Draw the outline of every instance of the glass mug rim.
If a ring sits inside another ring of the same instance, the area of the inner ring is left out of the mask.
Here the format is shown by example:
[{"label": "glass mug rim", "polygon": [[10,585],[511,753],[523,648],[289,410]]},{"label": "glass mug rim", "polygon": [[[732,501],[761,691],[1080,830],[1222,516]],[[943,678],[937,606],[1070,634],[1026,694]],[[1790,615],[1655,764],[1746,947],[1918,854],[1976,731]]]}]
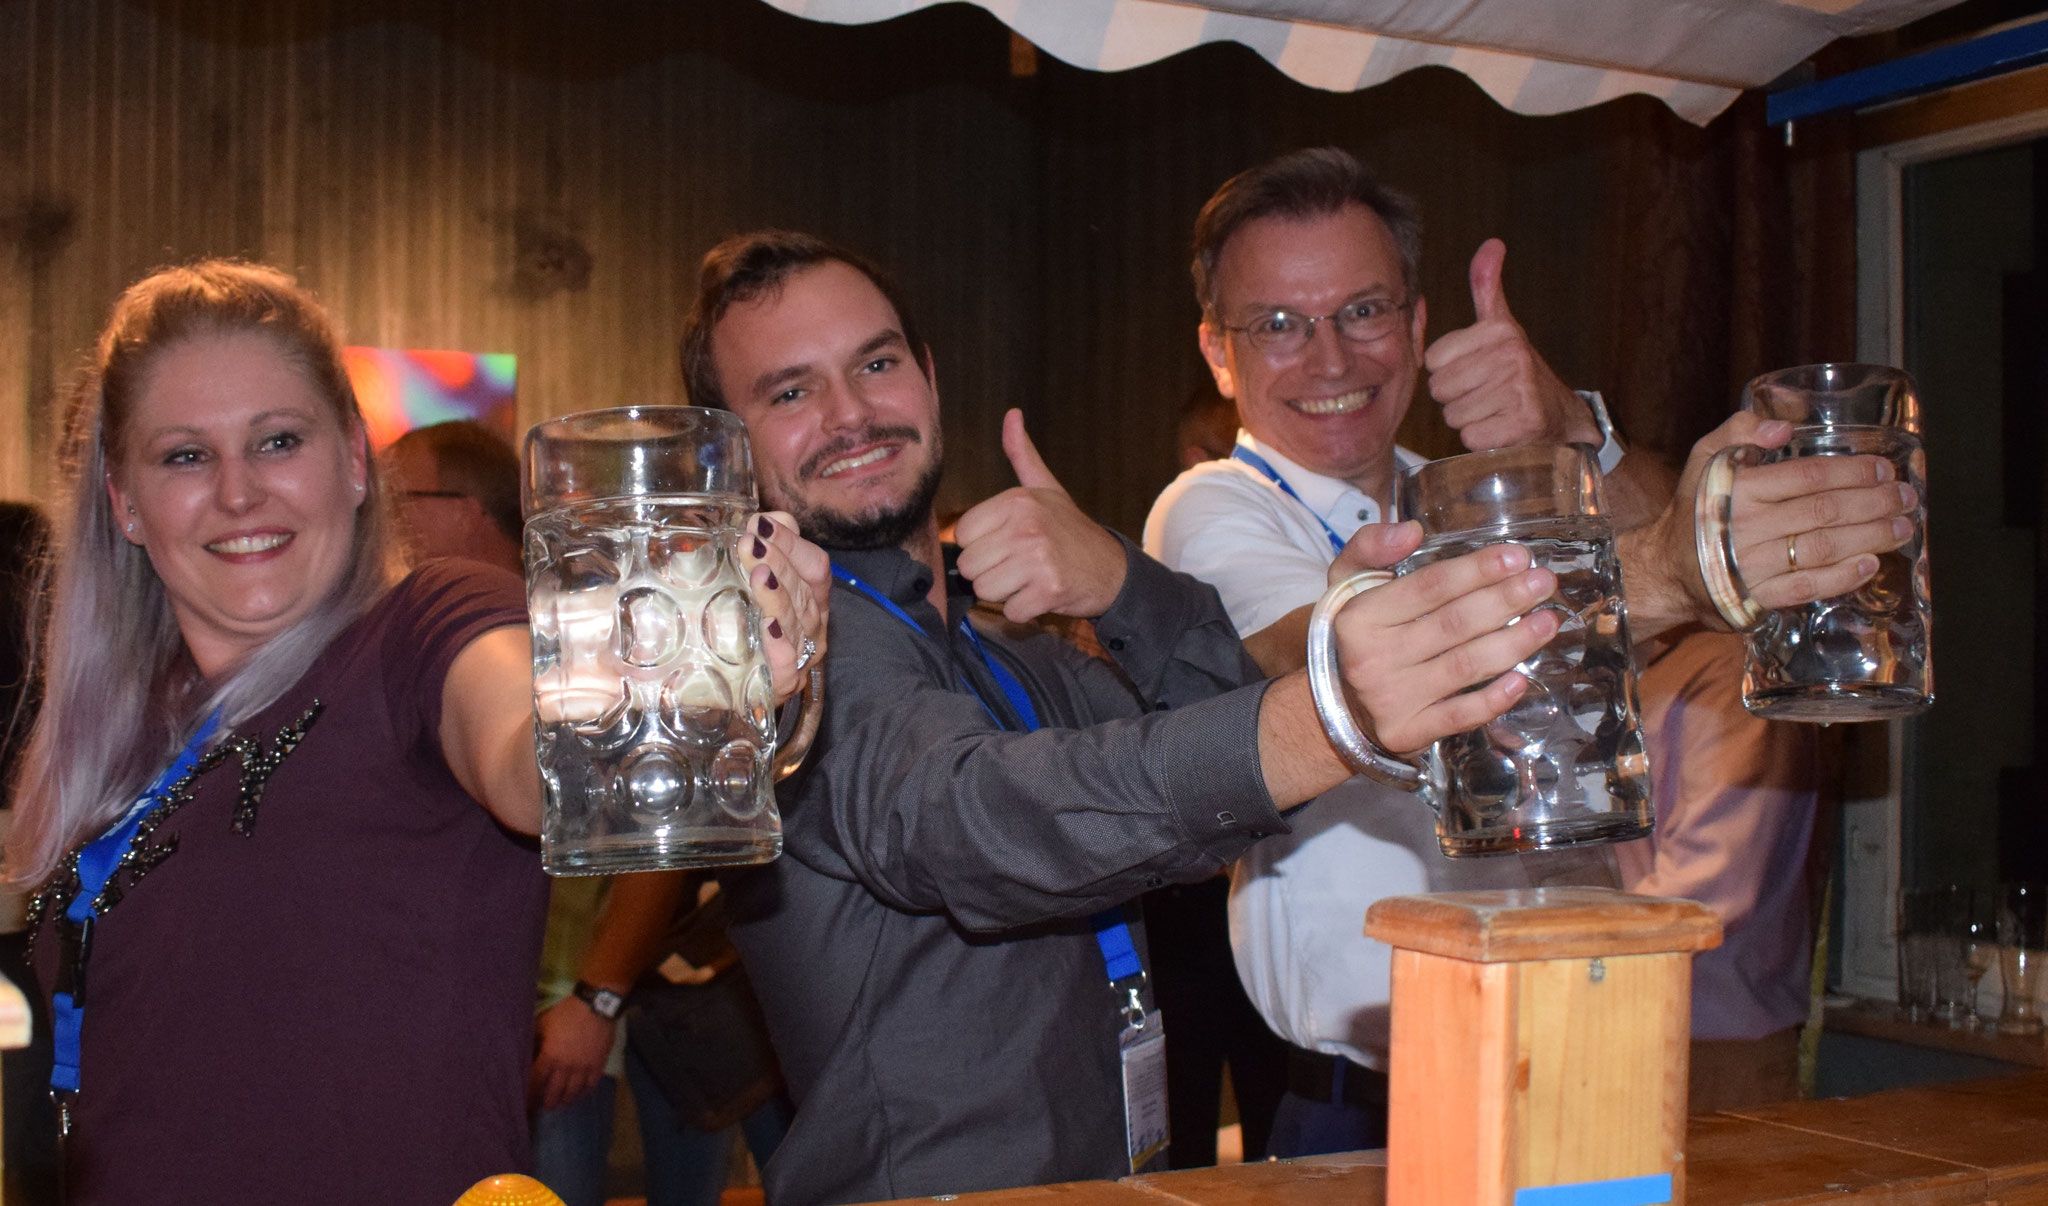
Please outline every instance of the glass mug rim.
[{"label": "glass mug rim", "polygon": [[[522,443],[521,510],[526,520],[569,507],[640,498],[691,495],[726,495],[750,507],[756,500],[750,441],[743,420],[728,410],[671,404],[654,404],[592,409],[553,417],[529,427]],[[696,471],[707,476],[721,475],[731,478],[719,488],[708,488],[702,483],[687,483],[697,488],[681,488],[684,483],[666,483],[677,488],[650,488],[648,483],[666,473],[690,473],[686,465],[646,462],[642,482],[616,481],[617,489],[591,490],[554,480],[538,452],[544,448],[563,448],[573,445],[620,445],[672,439],[700,447],[708,436],[737,450],[738,457],[722,465],[697,464]]]},{"label": "glass mug rim", "polygon": [[[1396,474],[1395,511],[1400,520],[1412,520],[1423,526],[1426,539],[1465,532],[1502,531],[1523,523],[1558,519],[1609,518],[1602,498],[1596,448],[1580,443],[1541,443],[1463,453],[1404,467]],[[1547,467],[1553,475],[1549,492],[1515,497],[1497,490],[1489,498],[1467,494],[1424,502],[1425,492],[1463,479],[1474,484],[1499,478],[1509,470],[1528,471],[1533,482],[1538,471]],[[1453,507],[1487,508],[1490,504],[1499,512],[1479,523],[1446,524],[1440,520]],[[1574,479],[1567,488],[1559,488],[1567,475]],[[1527,513],[1515,513],[1520,507],[1530,508]]]},{"label": "glass mug rim", "polygon": [[[1744,384],[1740,396],[1742,409],[1764,416],[1792,422],[1799,428],[1874,426],[1890,427],[1922,435],[1922,408],[1917,383],[1907,371],[1893,366],[1862,362],[1826,361],[1774,370],[1757,375]],[[1882,388],[1882,392],[1860,400],[1872,413],[1847,419],[1828,412],[1795,417],[1777,414],[1763,401],[1771,389],[1794,391],[1814,397],[1838,399],[1847,404],[1852,397]]]}]

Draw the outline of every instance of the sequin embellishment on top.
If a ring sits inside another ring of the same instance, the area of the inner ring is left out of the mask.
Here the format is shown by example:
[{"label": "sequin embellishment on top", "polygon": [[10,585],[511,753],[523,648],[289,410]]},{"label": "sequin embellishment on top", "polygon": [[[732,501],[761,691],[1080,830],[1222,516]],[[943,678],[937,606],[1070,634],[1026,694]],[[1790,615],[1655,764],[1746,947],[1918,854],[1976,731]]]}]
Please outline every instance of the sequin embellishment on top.
[{"label": "sequin embellishment on top", "polygon": [[[286,757],[299,745],[325,708],[317,699],[305,713],[279,731],[268,750],[260,740],[246,736],[230,737],[200,759],[191,770],[166,789],[158,804],[141,821],[132,840],[94,901],[94,914],[101,916],[177,850],[177,834],[156,841],[155,830],[191,799],[197,779],[234,756],[240,758],[240,781],[230,826],[235,835],[252,837],[265,785]],[[62,925],[63,914],[80,890],[78,861],[83,844],[65,857],[55,875],[34,896],[26,916],[31,949],[44,917],[55,915]]]}]

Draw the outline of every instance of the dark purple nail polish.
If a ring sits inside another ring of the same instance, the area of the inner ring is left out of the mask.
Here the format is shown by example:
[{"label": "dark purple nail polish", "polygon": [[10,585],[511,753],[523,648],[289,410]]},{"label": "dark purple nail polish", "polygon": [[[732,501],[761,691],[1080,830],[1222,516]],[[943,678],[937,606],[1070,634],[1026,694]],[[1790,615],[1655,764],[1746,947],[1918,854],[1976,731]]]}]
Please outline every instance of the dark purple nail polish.
[{"label": "dark purple nail polish", "polygon": [[772,639],[780,639],[782,636],[782,630],[778,619],[771,619],[767,627],[767,634]]},{"label": "dark purple nail polish", "polygon": [[779,581],[774,573],[771,569],[768,573],[765,583],[766,588],[770,590],[775,590],[779,588]]},{"label": "dark purple nail polish", "polygon": [[754,542],[752,548],[752,555],[757,559],[764,558],[767,551],[765,544],[758,538]]},{"label": "dark purple nail polish", "polygon": [[770,520],[765,516],[759,516],[757,520],[757,532],[763,539],[773,536],[774,528]]}]

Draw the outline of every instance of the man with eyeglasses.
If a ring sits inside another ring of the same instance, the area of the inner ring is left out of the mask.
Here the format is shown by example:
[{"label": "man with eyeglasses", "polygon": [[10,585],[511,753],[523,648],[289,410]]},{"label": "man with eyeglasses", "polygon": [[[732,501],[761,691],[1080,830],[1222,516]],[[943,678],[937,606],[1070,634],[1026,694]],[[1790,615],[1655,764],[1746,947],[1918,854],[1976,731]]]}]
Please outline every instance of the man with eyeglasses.
[{"label": "man with eyeglasses", "polygon": [[[1420,222],[1414,206],[1338,148],[1293,151],[1224,183],[1196,218],[1193,274],[1203,315],[1198,341],[1221,392],[1235,398],[1243,425],[1230,458],[1190,468],[1161,495],[1146,524],[1145,549],[1168,565],[1212,584],[1262,672],[1280,674],[1304,665],[1307,620],[1348,540],[1389,516],[1396,472],[1423,459],[1395,443],[1421,375],[1466,447],[1477,450],[1534,442],[1577,442],[1597,447],[1618,529],[1647,521],[1671,496],[1670,475],[1650,457],[1622,455],[1598,396],[1573,393],[1545,364],[1509,311],[1500,286],[1505,246],[1489,239],[1470,264],[1476,324],[1425,343],[1427,308],[1419,289]],[[1615,882],[1605,856],[1565,853],[1451,861],[1440,854],[1430,813],[1410,795],[1357,776],[1290,819],[1291,831],[1254,846],[1236,863],[1231,901],[1233,946],[1247,991],[1274,1030],[1291,1045],[1288,1092],[1275,1119],[1268,1153],[1286,1157],[1384,1145],[1390,950],[1361,934],[1367,906],[1393,894],[1568,882]],[[1676,507],[1620,544],[1638,611],[1690,572],[1672,542],[1643,540],[1673,523]],[[1830,546],[1851,555],[1886,547],[1896,485],[1840,491],[1871,525]],[[1830,568],[1845,588],[1867,575],[1858,556],[1842,555]],[[1398,649],[1385,652],[1386,673],[1399,677],[1424,666]],[[1699,452],[1753,425],[1740,416],[1694,450]],[[1820,519],[1809,500],[1786,511]],[[1800,487],[1774,484],[1780,502]]]},{"label": "man with eyeglasses", "polygon": [[476,421],[464,419],[415,428],[401,435],[384,453],[398,485],[398,515],[407,544],[418,558],[457,557],[496,565],[515,573],[523,573],[518,454],[505,437]]}]

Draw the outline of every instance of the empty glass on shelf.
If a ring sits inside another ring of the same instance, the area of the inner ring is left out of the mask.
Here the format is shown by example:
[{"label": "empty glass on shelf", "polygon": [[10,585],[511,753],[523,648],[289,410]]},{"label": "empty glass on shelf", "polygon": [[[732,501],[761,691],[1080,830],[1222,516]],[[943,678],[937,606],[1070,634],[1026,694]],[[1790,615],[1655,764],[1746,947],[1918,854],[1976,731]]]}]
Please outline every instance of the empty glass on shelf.
[{"label": "empty glass on shelf", "polygon": [[2005,887],[1998,916],[1999,959],[2004,1002],[1997,1025],[2000,1034],[2039,1035],[2044,1027],[2037,1002],[2044,965],[2048,967],[2048,887],[2038,883],[2013,884]]}]

